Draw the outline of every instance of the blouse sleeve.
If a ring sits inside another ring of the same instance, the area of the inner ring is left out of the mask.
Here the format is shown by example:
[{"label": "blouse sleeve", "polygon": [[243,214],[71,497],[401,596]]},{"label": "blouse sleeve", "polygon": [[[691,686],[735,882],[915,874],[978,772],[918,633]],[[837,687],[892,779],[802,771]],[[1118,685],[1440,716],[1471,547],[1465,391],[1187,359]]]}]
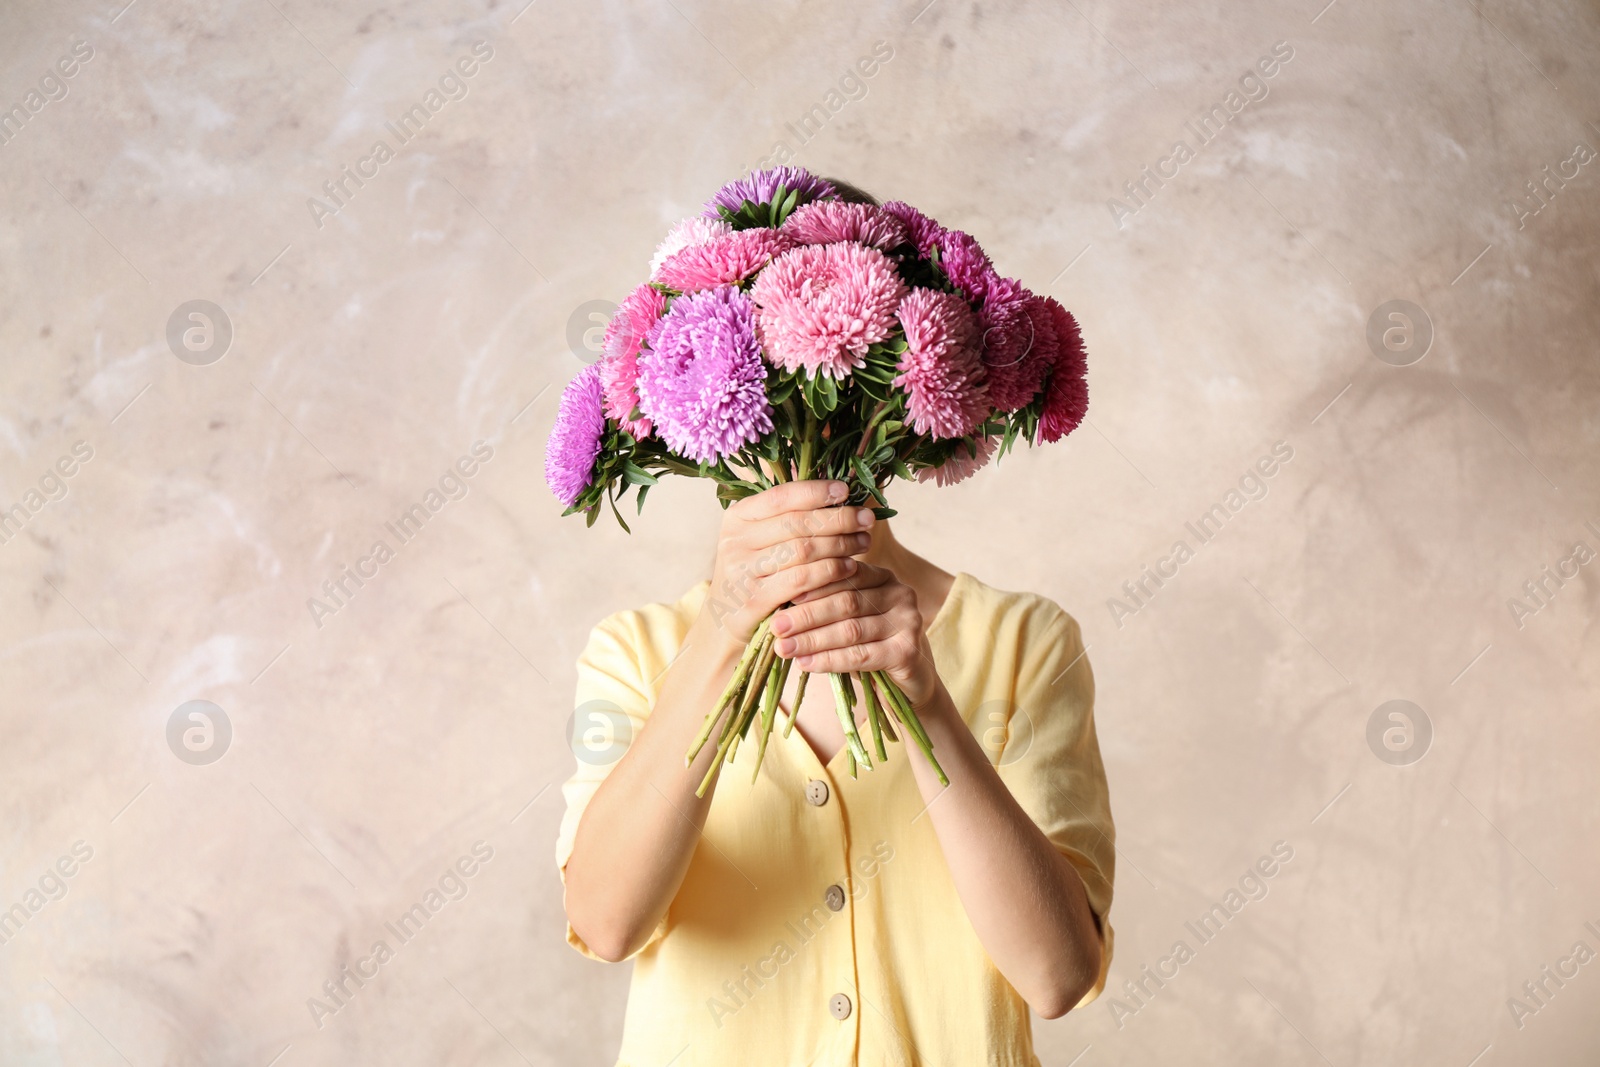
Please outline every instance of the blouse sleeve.
[{"label": "blouse sleeve", "polygon": [[1107,919],[1112,899],[1115,863],[1114,828],[1093,715],[1094,683],[1077,621],[1051,604],[1052,611],[1039,613],[1033,626],[1023,634],[1024,646],[998,772],[1016,800],[1079,874],[1103,941],[1101,973],[1081,1004],[1094,999],[1104,987],[1113,951],[1113,931]]},{"label": "blouse sleeve", "polygon": [[[642,663],[642,627],[628,624],[626,614],[607,618],[595,627],[577,663],[576,702],[568,742],[575,757],[576,771],[562,786],[565,808],[556,843],[556,860],[565,892],[565,868],[571,856],[579,824],[589,802],[643,726],[653,702],[653,686],[647,682]],[[601,961],[567,921],[565,940],[583,955]],[[665,914],[644,944],[627,958],[631,958],[654,944],[665,935],[668,923]]]}]

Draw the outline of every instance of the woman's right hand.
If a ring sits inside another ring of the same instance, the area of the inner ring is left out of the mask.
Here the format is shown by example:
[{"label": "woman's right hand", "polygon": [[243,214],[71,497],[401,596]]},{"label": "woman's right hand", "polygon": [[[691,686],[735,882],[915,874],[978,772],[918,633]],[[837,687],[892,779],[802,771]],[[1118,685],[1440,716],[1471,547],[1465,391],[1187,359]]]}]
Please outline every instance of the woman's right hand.
[{"label": "woman's right hand", "polygon": [[871,543],[870,530],[876,518],[870,508],[838,507],[846,498],[849,488],[841,481],[808,480],[780,484],[732,504],[723,515],[709,591],[698,621],[715,627],[742,649],[760,622],[784,604],[805,593],[851,577],[856,571],[854,556],[866,552]]}]

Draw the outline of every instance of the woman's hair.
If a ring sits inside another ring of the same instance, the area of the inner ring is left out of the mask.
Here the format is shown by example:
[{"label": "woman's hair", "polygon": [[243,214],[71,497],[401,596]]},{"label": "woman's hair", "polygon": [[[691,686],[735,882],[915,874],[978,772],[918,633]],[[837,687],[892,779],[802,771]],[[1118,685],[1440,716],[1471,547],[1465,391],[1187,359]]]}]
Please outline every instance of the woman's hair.
[{"label": "woman's hair", "polygon": [[881,206],[880,202],[871,194],[848,182],[837,178],[823,178],[836,188],[841,200],[848,203],[867,204],[874,206]]}]

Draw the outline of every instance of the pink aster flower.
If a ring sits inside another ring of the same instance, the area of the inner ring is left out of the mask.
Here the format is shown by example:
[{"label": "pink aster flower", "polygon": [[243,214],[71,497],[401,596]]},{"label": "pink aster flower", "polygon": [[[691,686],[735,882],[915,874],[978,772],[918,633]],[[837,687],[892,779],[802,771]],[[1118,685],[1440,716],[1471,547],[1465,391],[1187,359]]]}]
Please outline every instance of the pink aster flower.
[{"label": "pink aster flower", "polygon": [[907,290],[892,261],[879,250],[848,242],[802,246],[780,255],[757,278],[750,293],[759,311],[760,336],[771,361],[790,371],[803,367],[813,375],[842,378],[861,365],[869,345],[889,339],[896,327],[895,311]]},{"label": "pink aster flower", "polygon": [[1029,291],[1014,279],[1001,278],[992,274],[986,284],[988,296],[978,316],[982,337],[982,361],[986,369],[989,400],[999,412],[1013,412],[1025,406],[1037,395],[1052,364],[1057,346],[1055,324],[1044,300]]},{"label": "pink aster flower", "polygon": [[721,219],[709,219],[702,216],[691,216],[676,223],[657,248],[651,262],[651,277],[655,276],[664,262],[674,254],[688,247],[707,243],[713,239],[731,233],[732,227]]},{"label": "pink aster flower", "polygon": [[563,505],[570,507],[592,482],[594,463],[600,451],[606,422],[602,410],[602,390],[598,366],[591,365],[578,373],[564,389],[555,422],[547,442],[545,461],[545,476],[547,484]]},{"label": "pink aster flower", "polygon": [[962,231],[943,231],[937,239],[941,268],[951,283],[971,301],[980,302],[986,299],[991,282],[997,278],[990,259],[975,239]]},{"label": "pink aster flower", "polygon": [[817,201],[799,208],[783,223],[782,230],[790,235],[797,244],[808,245],[853,241],[887,251],[909,241],[909,231],[903,222],[882,208],[871,204],[836,201]]},{"label": "pink aster flower", "polygon": [[737,212],[746,200],[758,205],[772,202],[778,185],[782,184],[789,191],[799,191],[798,204],[820,199],[836,199],[838,195],[834,185],[800,167],[781,166],[764,171],[756,172],[725,184],[707,203],[703,213],[707,218],[720,219],[720,206]]},{"label": "pink aster flower", "polygon": [[964,443],[957,446],[951,456],[941,466],[919,470],[915,476],[919,482],[935,481],[941,487],[955,484],[969,478],[989,462],[995,451],[998,443],[995,438],[986,436],[974,439],[977,447],[977,456],[971,455]]},{"label": "pink aster flower", "polygon": [[767,228],[753,228],[717,236],[702,244],[688,246],[669,256],[653,274],[651,279],[683,292],[690,292],[743,282],[793,245],[792,239],[783,232]]},{"label": "pink aster flower", "polygon": [[1078,427],[1085,416],[1088,405],[1086,354],[1078,324],[1072,314],[1052,298],[1045,301],[1053,324],[1057,345],[1043,403],[1037,437],[1041,443],[1055,442]]},{"label": "pink aster flower", "polygon": [[638,387],[641,411],[653,420],[657,433],[672,450],[697,462],[715,463],[772,431],[771,408],[765,392],[766,368],[755,333],[755,310],[749,296],[730,286],[679,297],[649,332],[639,362]]},{"label": "pink aster flower", "polygon": [[902,201],[891,201],[883,204],[883,210],[899,219],[906,227],[911,241],[916,245],[919,256],[926,259],[937,244],[940,237],[945,231],[937,222],[917,209]]},{"label": "pink aster flower", "polygon": [[970,435],[988,417],[990,406],[983,383],[984,371],[978,352],[979,331],[976,320],[966,301],[957,295],[917,287],[903,299],[897,312],[908,346],[898,366],[900,373],[892,383],[907,392],[909,420],[914,430],[939,440]]},{"label": "pink aster flower", "polygon": [[607,326],[603,342],[604,357],[599,363],[606,416],[617,421],[627,432],[637,438],[647,437],[651,431],[651,423],[647,418],[631,419],[631,414],[638,403],[637,382],[639,349],[645,335],[660,317],[666,306],[666,296],[650,284],[642,284],[625,298]]}]

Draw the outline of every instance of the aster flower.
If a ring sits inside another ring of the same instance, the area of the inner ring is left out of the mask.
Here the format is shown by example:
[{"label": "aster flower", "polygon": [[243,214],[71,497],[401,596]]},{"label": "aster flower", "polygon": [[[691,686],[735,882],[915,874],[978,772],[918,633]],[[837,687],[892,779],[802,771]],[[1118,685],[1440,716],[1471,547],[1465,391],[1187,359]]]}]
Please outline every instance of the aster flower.
[{"label": "aster flower", "polygon": [[1078,324],[1074,316],[1052,298],[1045,301],[1054,329],[1057,345],[1041,411],[1038,433],[1039,443],[1052,443],[1076,429],[1086,415],[1088,400],[1086,356]]},{"label": "aster flower", "polygon": [[982,361],[986,369],[989,398],[995,409],[1005,413],[1013,412],[1025,406],[1037,395],[1052,364],[1057,346],[1055,324],[1043,300],[1013,280],[991,274],[984,284],[989,296],[978,314],[982,338]]},{"label": "aster flower", "polygon": [[650,267],[653,278],[664,262],[674,254],[687,247],[704,244],[717,237],[732,233],[731,225],[720,219],[710,219],[703,216],[690,216],[675,224],[666,237],[658,246],[652,258]]},{"label": "aster flower", "polygon": [[973,439],[977,449],[976,457],[970,454],[965,444],[959,445],[947,460],[937,467],[920,469],[916,474],[917,482],[933,481],[940,487],[956,484],[970,477],[987,464],[997,449],[997,441],[992,437],[985,436]]},{"label": "aster flower", "polygon": [[802,168],[789,166],[780,167],[757,172],[725,184],[707,203],[703,215],[709,219],[721,219],[719,208],[724,207],[736,213],[746,200],[758,205],[771,202],[780,183],[792,192],[798,192],[797,202],[801,204],[820,199],[837,199],[838,193],[832,184]]},{"label": "aster flower", "polygon": [[870,345],[889,339],[896,327],[895,311],[907,290],[892,261],[879,250],[848,242],[802,246],[780,255],[757,277],[750,294],[758,307],[761,338],[771,362],[790,371],[803,367],[812,374],[841,379],[860,366]]},{"label": "aster flower", "polygon": [[882,208],[869,204],[838,201],[817,201],[799,208],[785,221],[781,229],[792,237],[797,244],[809,245],[853,241],[887,251],[909,241],[909,231],[902,221]]},{"label": "aster flower", "polygon": [[915,245],[920,256],[924,259],[928,257],[945,230],[934,220],[917,209],[902,201],[891,201],[883,204],[883,210],[897,218],[906,226],[910,239]]},{"label": "aster flower", "polygon": [[604,358],[599,362],[606,416],[617,421],[634,438],[645,438],[651,431],[651,422],[644,418],[635,420],[630,417],[638,402],[637,385],[639,348],[646,333],[660,317],[666,306],[666,296],[650,284],[642,284],[625,298],[607,326],[603,341]]},{"label": "aster flower", "polygon": [[765,388],[766,370],[755,333],[755,309],[749,297],[731,286],[680,297],[647,334],[639,363],[638,387],[641,411],[653,420],[657,433],[673,451],[699,462],[715,463],[774,429]]},{"label": "aster flower", "polygon": [[984,371],[978,352],[979,333],[976,320],[965,300],[954,294],[921,288],[913,289],[901,303],[897,312],[908,346],[898,365],[900,373],[892,383],[906,392],[909,421],[915,431],[940,440],[970,435],[988,417],[990,406],[983,383]]},{"label": "aster flower", "polygon": [[683,292],[690,292],[743,282],[793,245],[792,239],[781,231],[764,228],[753,228],[717,236],[702,244],[687,246],[666,258],[652,276],[653,280]]},{"label": "aster flower", "polygon": [[591,482],[596,458],[601,450],[601,440],[605,432],[605,420],[602,410],[602,389],[598,365],[591,365],[583,370],[570,381],[563,391],[556,419],[547,443],[545,462],[546,483],[562,505],[571,507]]},{"label": "aster flower", "polygon": [[980,302],[986,299],[990,284],[997,278],[990,259],[975,239],[962,231],[943,231],[936,240],[941,267],[953,285],[971,301]]}]

